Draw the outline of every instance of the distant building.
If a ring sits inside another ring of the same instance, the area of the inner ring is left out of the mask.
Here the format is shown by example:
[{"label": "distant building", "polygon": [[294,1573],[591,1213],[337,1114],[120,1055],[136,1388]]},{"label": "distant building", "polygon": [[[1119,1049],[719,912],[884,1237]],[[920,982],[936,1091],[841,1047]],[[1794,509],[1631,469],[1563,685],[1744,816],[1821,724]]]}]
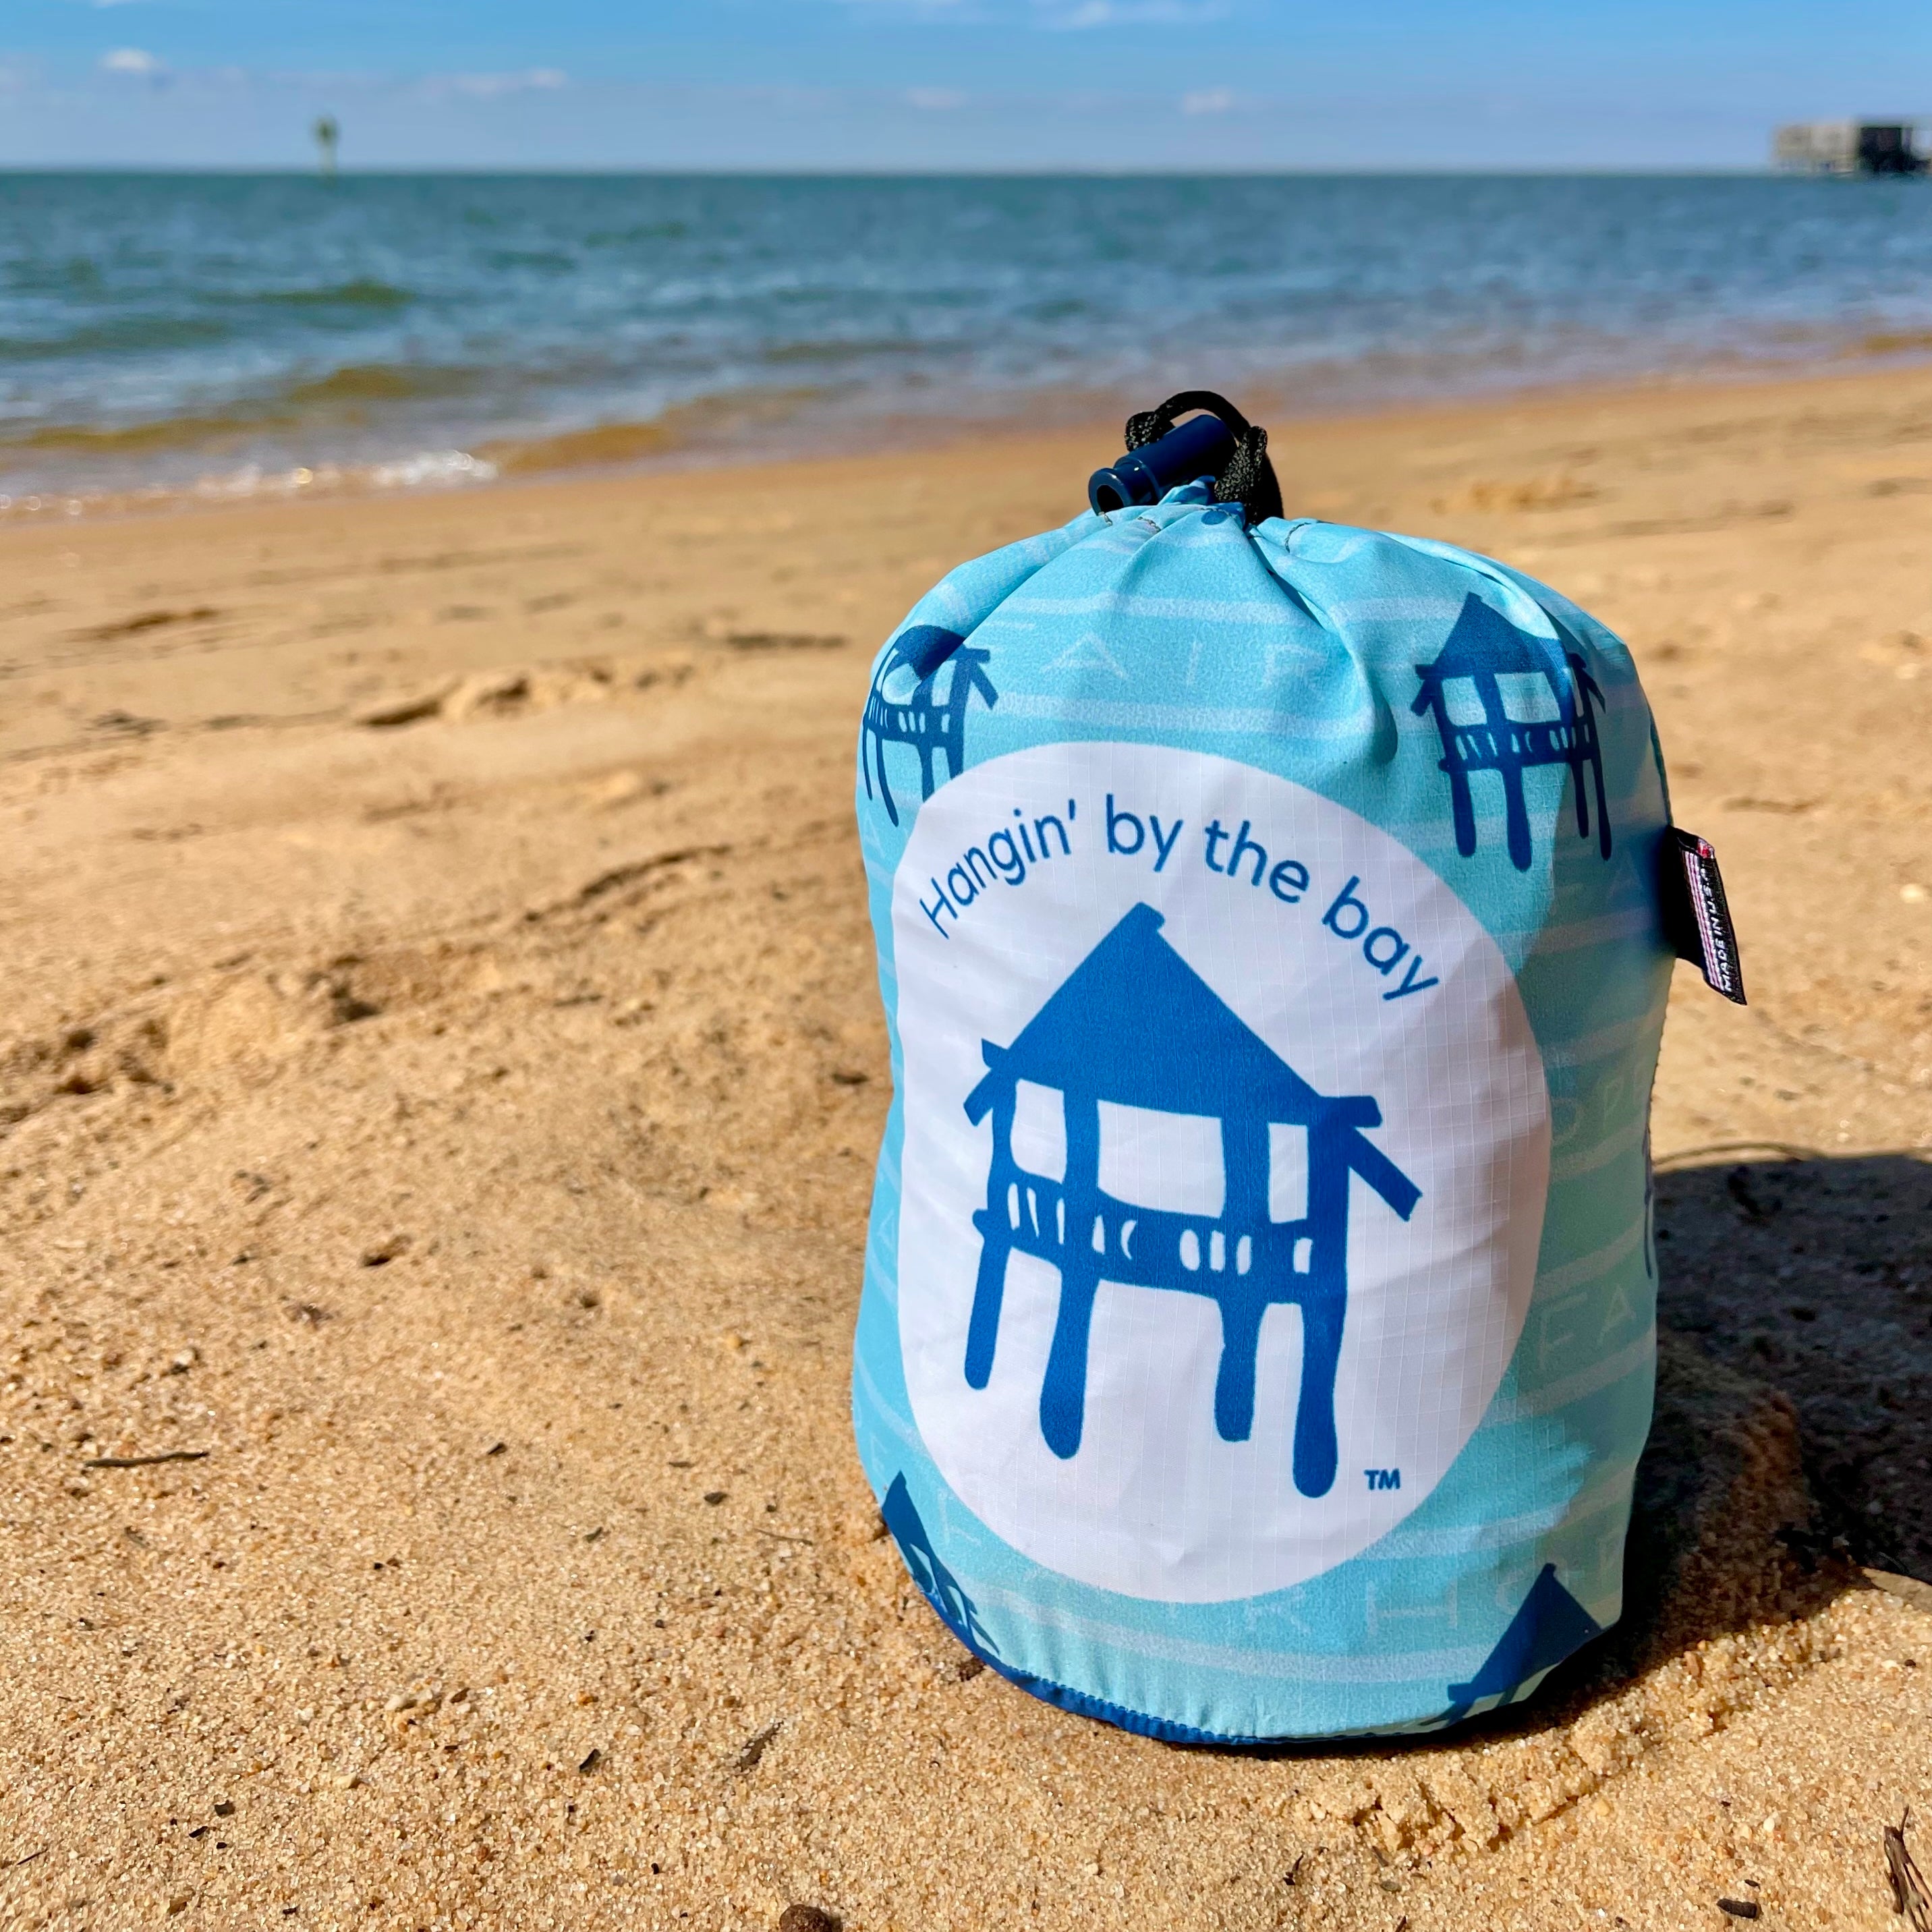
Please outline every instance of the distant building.
[{"label": "distant building", "polygon": [[1924,173],[1932,164],[1932,119],[1918,118],[1886,122],[1840,120],[1788,124],[1776,130],[1772,155],[1776,166],[1791,171],[1835,175],[1901,176]]}]

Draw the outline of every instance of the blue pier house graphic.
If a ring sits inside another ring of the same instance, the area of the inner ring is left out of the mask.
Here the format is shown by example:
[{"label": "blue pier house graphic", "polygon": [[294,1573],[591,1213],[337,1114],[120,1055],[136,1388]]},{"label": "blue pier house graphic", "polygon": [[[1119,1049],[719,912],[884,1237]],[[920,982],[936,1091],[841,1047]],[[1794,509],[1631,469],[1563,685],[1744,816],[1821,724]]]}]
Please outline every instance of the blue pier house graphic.
[{"label": "blue pier house graphic", "polygon": [[1538,1678],[1602,1632],[1602,1628],[1558,1579],[1555,1564],[1546,1562],[1503,1635],[1471,1682],[1448,1686],[1451,1704],[1441,1720],[1444,1725],[1460,1721],[1480,1702],[1492,1698],[1512,1702],[1523,1685]]},{"label": "blue pier house graphic", "polygon": [[[1570,770],[1579,836],[1587,837],[1591,826],[1584,775],[1593,777],[1600,852],[1607,860],[1612,848],[1594,700],[1600,706],[1604,697],[1580,652],[1520,630],[1473,592],[1466,594],[1456,623],[1435,662],[1414,668],[1422,685],[1411,706],[1415,715],[1432,712],[1444,752],[1439,766],[1449,776],[1456,849],[1464,858],[1474,856],[1477,838],[1471,776],[1477,772],[1496,772],[1504,792],[1508,854],[1517,871],[1528,871],[1533,849],[1522,775],[1532,767],[1564,764]],[[1556,711],[1554,718],[1526,718],[1513,716],[1501,680],[1506,676],[1544,687]],[[1482,713],[1480,722],[1458,722],[1452,715],[1452,686],[1466,680],[1472,686]]]},{"label": "blue pier house graphic", "polygon": [[[1162,916],[1144,903],[1130,910],[1052,995],[1010,1046],[982,1042],[988,1072],[964,1102],[974,1124],[992,1114],[993,1146],[986,1205],[973,1216],[982,1240],[964,1363],[968,1384],[985,1388],[993,1368],[1009,1257],[1016,1250],[1053,1264],[1060,1276],[1057,1315],[1039,1410],[1047,1446],[1063,1460],[1076,1454],[1083,1435],[1090,1331],[1101,1280],[1204,1295],[1218,1304],[1222,1334],[1214,1414],[1222,1439],[1245,1442],[1252,1432],[1260,1326],[1271,1305],[1297,1305],[1302,1322],[1302,1374],[1294,1430],[1292,1479],[1304,1496],[1327,1495],[1337,1473],[1335,1388],[1348,1294],[1346,1251],[1350,1176],[1359,1176],[1405,1222],[1420,1198],[1419,1189],[1362,1134],[1382,1119],[1373,1098],[1319,1094],[1251,1030],[1162,936]],[[1218,1121],[1225,1186],[1221,1212],[1214,1216],[1154,1210],[1114,1198],[1100,1186],[1102,1102]],[[1065,1175],[1058,1180],[1019,1166],[1012,1146],[1018,1082],[1058,1090],[1064,1109]],[[1306,1133],[1306,1211],[1295,1220],[1270,1218],[1270,1126]]]},{"label": "blue pier house graphic", "polygon": [[[991,653],[964,644],[958,634],[932,626],[916,626],[902,634],[880,666],[868,696],[861,724],[861,769],[868,799],[873,796],[875,774],[879,796],[893,825],[898,824],[898,812],[887,776],[885,747],[895,742],[912,746],[919,758],[922,799],[930,799],[935,788],[935,755],[944,758],[948,779],[964,770],[966,714],[971,697],[976,691],[989,709],[998,704],[998,693],[984,670]],[[914,682],[909,694],[899,700],[888,696],[886,686],[898,672],[908,671]],[[943,700],[938,693],[942,680],[946,688]]]},{"label": "blue pier house graphic", "polygon": [[902,1472],[892,1483],[880,1506],[881,1516],[899,1550],[909,1574],[939,1616],[968,1648],[996,1660],[998,1654],[980,1621],[976,1604],[934,1550]]}]

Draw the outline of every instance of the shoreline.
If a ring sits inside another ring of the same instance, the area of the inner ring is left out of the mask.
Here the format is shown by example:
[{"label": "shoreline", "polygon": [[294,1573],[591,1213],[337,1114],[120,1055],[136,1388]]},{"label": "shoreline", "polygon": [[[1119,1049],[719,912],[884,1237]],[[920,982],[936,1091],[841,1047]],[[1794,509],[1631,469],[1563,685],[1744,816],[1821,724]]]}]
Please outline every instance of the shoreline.
[{"label": "shoreline", "polygon": [[[1092,434],[1118,419],[1073,392],[1047,399],[1045,425],[1029,425],[1016,404],[979,417],[898,415],[872,419],[846,436],[818,429],[794,442],[682,441],[664,417],[507,436],[486,433],[470,443],[360,463],[321,463],[265,472],[250,464],[187,483],[32,490],[0,488],[0,530],[84,519],[122,518],[258,503],[388,499],[538,482],[575,484],[694,473],[733,473],[824,460],[902,460],[938,454],[971,442],[1010,443]],[[1682,368],[1393,394],[1381,402],[1318,397],[1298,407],[1289,390],[1258,382],[1249,391],[1250,417],[1268,424],[1334,428],[1397,417],[1422,419],[1667,393],[1695,401],[1710,395],[1878,379],[1932,368],[1932,330],[1869,334],[1858,347],[1786,364],[1741,358],[1729,367],[1706,362]],[[719,396],[672,410],[668,417],[739,407],[755,417],[777,398]]]}]

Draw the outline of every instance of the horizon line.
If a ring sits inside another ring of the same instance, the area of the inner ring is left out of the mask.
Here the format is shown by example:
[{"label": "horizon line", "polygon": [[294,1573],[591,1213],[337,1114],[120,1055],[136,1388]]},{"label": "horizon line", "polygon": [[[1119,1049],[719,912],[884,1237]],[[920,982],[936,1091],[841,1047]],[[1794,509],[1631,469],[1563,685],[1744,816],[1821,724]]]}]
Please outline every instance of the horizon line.
[{"label": "horizon line", "polygon": [[888,166],[728,164],[699,168],[637,164],[398,164],[339,166],[326,176],[312,162],[212,164],[104,160],[80,162],[0,162],[0,178],[23,176],[136,175],[180,177],[286,177],[319,181],[447,177],[483,178],[539,176],[583,178],[903,180],[1402,178],[1424,176],[1455,178],[1699,178],[1815,180],[1892,179],[1888,177],[1830,176],[1769,164],[1669,163],[1490,165],[1426,163],[1384,167],[1310,164],[1270,165],[1178,164],[1160,167],[1108,168],[1070,164],[1021,167],[990,165],[938,168]]}]

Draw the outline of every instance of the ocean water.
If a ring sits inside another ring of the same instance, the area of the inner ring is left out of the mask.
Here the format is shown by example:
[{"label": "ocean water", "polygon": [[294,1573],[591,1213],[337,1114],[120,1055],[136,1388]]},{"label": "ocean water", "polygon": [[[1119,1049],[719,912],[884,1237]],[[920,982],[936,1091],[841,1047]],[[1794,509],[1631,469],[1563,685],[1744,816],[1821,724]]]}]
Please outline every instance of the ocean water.
[{"label": "ocean water", "polygon": [[1697,373],[1932,352],[1932,185],[1762,177],[792,178],[94,175],[0,175],[0,509],[50,512],[140,492],[236,493],[457,482],[603,462],[688,460],[880,442],[949,420],[1066,420],[1118,412],[1199,385],[1298,412],[1637,374]]}]

